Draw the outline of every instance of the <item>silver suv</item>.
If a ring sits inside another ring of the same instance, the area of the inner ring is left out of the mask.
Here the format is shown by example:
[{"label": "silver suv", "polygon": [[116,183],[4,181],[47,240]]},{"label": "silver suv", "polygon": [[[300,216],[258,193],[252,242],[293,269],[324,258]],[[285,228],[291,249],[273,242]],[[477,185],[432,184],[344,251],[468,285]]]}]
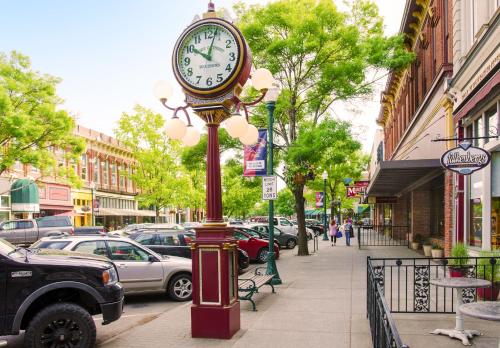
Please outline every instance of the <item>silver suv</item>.
[{"label": "silver suv", "polygon": [[109,258],[115,265],[118,271],[120,280],[124,288],[126,294],[148,291],[165,291],[174,301],[186,301],[191,299],[192,293],[192,283],[191,278],[192,264],[190,259],[171,256],[162,256],[139,244],[127,238],[92,236],[70,236],[66,237],[44,237],[30,247],[30,249],[57,249],[104,256]]}]

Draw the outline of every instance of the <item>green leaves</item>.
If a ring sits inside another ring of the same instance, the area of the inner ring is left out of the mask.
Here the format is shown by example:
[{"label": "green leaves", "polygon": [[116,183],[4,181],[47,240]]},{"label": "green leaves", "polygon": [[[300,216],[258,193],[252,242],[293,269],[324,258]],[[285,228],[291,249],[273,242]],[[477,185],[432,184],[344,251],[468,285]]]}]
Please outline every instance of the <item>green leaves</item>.
[{"label": "green leaves", "polygon": [[60,81],[59,79],[48,75],[44,75],[32,70],[29,58],[17,52],[13,51],[8,58],[5,54],[0,53],[0,146],[2,146],[2,153],[0,159],[0,174],[14,165],[15,161],[31,165],[41,170],[42,174],[56,174],[65,177],[74,184],[78,185],[79,181],[75,176],[65,175],[66,167],[54,168],[55,160],[53,148],[65,150],[66,159],[77,159],[85,147],[84,141],[73,135],[75,124],[74,120],[63,110],[57,110],[61,100],[56,94],[56,86]]}]

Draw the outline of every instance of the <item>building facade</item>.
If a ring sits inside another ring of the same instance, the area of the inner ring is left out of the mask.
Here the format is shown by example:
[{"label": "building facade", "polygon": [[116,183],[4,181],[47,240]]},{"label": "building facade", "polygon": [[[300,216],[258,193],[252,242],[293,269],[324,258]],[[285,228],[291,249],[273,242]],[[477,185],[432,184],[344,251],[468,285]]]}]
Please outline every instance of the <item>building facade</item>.
[{"label": "building facade", "polygon": [[490,165],[467,176],[455,175],[455,208],[456,240],[465,243],[473,253],[480,250],[500,250],[500,141],[498,137],[500,126],[499,122],[500,100],[500,52],[499,45],[500,29],[499,25],[500,17],[500,0],[453,0],[453,39],[454,73],[450,91],[454,101],[454,123],[458,137],[484,149],[491,153],[491,161]]},{"label": "building facade", "polygon": [[453,105],[446,91],[453,72],[452,27],[452,2],[445,0],[407,0],[401,26],[400,33],[404,35],[406,47],[415,54],[415,59],[411,65],[404,70],[391,72],[381,99],[381,108],[377,123],[383,130],[383,143],[376,144],[378,160],[370,166],[370,184],[367,191],[368,201],[374,205],[374,223],[379,225],[407,227],[411,239],[418,234],[444,246],[449,253],[453,241],[452,232],[453,227],[452,204],[453,177],[442,169],[440,162],[441,155],[451,146],[451,142],[433,142],[439,138],[453,136]]}]

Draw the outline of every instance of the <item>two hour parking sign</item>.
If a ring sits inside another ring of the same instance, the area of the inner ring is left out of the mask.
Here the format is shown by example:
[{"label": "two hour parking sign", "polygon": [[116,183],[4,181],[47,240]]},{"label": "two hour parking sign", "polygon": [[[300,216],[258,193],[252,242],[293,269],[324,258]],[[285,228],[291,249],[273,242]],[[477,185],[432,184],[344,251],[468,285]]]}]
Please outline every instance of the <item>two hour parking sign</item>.
[{"label": "two hour parking sign", "polygon": [[263,176],[262,179],[262,199],[265,200],[275,200],[277,197],[277,177],[275,176]]}]

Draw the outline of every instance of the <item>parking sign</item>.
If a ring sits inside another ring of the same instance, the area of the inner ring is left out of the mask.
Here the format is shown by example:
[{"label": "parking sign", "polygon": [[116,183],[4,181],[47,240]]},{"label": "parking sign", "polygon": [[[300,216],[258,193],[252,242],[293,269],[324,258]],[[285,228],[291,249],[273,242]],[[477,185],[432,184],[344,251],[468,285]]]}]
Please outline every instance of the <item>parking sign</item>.
[{"label": "parking sign", "polygon": [[266,176],[262,177],[262,199],[265,200],[275,200],[277,197],[277,177],[275,176]]}]

